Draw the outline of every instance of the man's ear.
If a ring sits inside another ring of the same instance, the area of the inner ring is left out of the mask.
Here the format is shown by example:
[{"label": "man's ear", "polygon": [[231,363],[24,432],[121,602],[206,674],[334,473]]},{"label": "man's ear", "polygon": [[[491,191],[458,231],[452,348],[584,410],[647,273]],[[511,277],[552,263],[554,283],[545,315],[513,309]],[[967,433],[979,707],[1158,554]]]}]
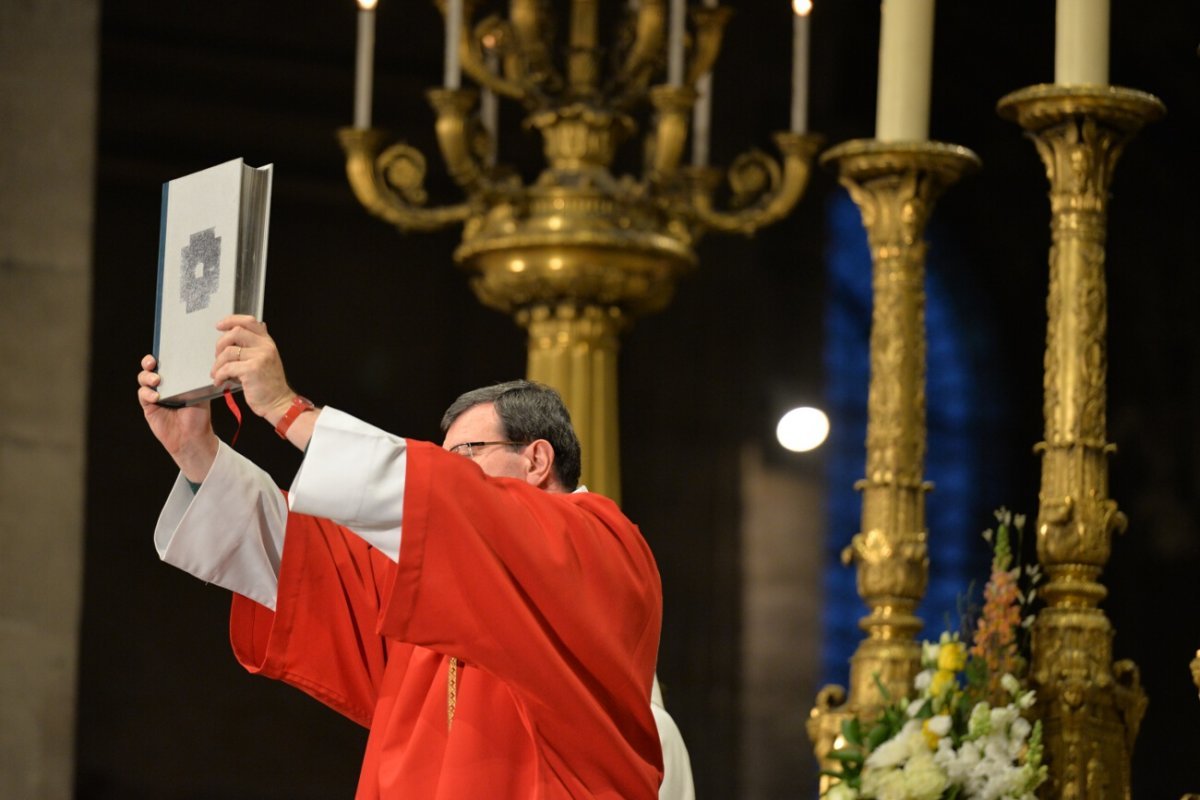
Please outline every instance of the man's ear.
[{"label": "man's ear", "polygon": [[540,488],[553,491],[557,486],[558,482],[554,469],[555,454],[553,448],[547,440],[539,438],[526,447],[525,455],[528,459],[527,482]]}]

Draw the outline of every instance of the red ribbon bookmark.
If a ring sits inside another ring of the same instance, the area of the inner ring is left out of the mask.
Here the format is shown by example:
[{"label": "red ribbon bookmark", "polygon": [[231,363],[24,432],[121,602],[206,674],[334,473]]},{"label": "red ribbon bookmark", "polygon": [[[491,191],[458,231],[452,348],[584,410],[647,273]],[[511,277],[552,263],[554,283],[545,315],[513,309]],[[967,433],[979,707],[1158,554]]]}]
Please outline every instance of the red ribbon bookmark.
[{"label": "red ribbon bookmark", "polygon": [[234,397],[232,392],[229,388],[225,388],[223,393],[226,404],[232,414],[236,420],[237,426],[230,442],[231,447],[235,446],[242,426],[242,412]]}]

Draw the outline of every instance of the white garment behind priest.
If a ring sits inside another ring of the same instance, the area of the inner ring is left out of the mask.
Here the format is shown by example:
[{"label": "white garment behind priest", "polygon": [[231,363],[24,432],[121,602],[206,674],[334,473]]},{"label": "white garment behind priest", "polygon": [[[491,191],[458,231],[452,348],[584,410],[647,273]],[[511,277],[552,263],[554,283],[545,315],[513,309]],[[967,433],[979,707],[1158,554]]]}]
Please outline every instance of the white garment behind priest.
[{"label": "white garment behind priest", "polygon": [[681,734],[674,721],[665,708],[657,676],[655,674],[652,690],[651,707],[655,720],[663,752],[664,776],[659,792],[659,800],[695,800],[693,779],[689,755]]}]

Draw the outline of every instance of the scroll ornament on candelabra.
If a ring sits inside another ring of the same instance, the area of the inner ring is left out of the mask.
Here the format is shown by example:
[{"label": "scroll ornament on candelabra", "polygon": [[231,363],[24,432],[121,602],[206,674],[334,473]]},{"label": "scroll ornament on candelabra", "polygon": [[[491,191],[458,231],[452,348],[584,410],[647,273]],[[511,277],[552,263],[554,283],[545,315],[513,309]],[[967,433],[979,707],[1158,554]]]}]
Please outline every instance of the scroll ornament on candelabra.
[{"label": "scroll ornament on candelabra", "polygon": [[1115,87],[1042,85],[1015,92],[1000,101],[999,111],[1029,132],[1043,160],[1050,184],[1052,225],[1044,389],[1045,441],[1037,446],[1043,457],[1037,533],[1038,558],[1048,578],[1039,593],[1047,605],[1038,614],[1032,632],[1031,680],[1038,697],[1037,713],[1045,725],[1046,759],[1050,769],[1048,796],[1118,800],[1129,797],[1131,753],[1147,703],[1137,668],[1131,661],[1112,661],[1112,626],[1098,605],[1108,592],[1098,579],[1111,554],[1112,534],[1125,530],[1126,518],[1108,496],[1108,456],[1113,451],[1106,434],[1107,298],[1104,263],[1110,180],[1124,146],[1144,124],[1163,115],[1162,102],[1145,93]]},{"label": "scroll ornament on candelabra", "polygon": [[[678,277],[696,264],[695,244],[706,231],[751,233],[785,216],[801,198],[820,139],[800,129],[774,134],[781,160],[756,150],[736,158],[726,176],[702,163],[682,163],[689,133],[707,143],[707,111],[694,113],[697,83],[711,72],[719,52],[730,9],[710,6],[690,9],[691,37],[687,38],[683,1],[644,0],[624,10],[616,40],[613,74],[602,76],[597,0],[571,0],[565,63],[555,62],[556,32],[546,3],[536,0],[511,0],[507,18],[492,14],[476,21],[474,0],[438,0],[447,22],[447,87],[427,92],[436,115],[437,143],[449,173],[464,195],[459,203],[430,207],[425,186],[426,160],[419,151],[403,142],[384,147],[388,135],[364,125],[339,130],[350,186],[367,211],[405,231],[425,231],[463,224],[463,236],[453,258],[472,275],[471,286],[483,304],[510,314],[529,331],[529,377],[549,383],[562,392],[584,443],[584,478],[592,488],[613,496],[617,492],[616,353],[619,331],[634,317],[666,306]],[[542,135],[546,167],[531,185],[489,156],[496,151],[496,118],[479,119],[477,92],[457,87],[459,65],[487,93],[522,105],[526,127]],[[619,147],[637,133],[634,114],[640,105],[651,108],[651,123],[643,145],[644,161],[640,176],[614,174],[612,166]],[[651,85],[667,60],[668,82]]]}]

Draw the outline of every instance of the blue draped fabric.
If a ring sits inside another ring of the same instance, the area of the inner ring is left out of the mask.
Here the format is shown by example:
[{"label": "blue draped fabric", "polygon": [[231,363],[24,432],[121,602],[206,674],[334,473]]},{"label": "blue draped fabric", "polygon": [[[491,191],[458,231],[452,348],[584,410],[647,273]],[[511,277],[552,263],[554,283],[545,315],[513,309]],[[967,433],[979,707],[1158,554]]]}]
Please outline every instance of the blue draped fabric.
[{"label": "blue draped fabric", "polygon": [[[936,485],[926,502],[931,567],[927,593],[918,613],[926,624],[919,637],[936,639],[940,631],[960,628],[960,609],[973,582],[975,599],[985,579],[990,556],[978,533],[991,524],[990,511],[981,489],[996,474],[988,468],[983,445],[998,413],[986,390],[988,379],[981,371],[993,361],[988,357],[994,343],[984,315],[977,314],[971,300],[952,296],[946,277],[968,269],[935,225],[927,232],[930,243],[926,271],[927,385],[926,395],[928,439],[924,477]],[[857,623],[868,611],[856,593],[854,568],[841,565],[840,554],[861,526],[861,496],[852,486],[864,476],[870,330],[872,303],[870,254],[858,209],[844,191],[833,196],[827,210],[827,298],[824,344],[825,398],[833,422],[826,457],[828,495],[823,618],[822,683],[847,684],[850,657],[863,637]]]}]

